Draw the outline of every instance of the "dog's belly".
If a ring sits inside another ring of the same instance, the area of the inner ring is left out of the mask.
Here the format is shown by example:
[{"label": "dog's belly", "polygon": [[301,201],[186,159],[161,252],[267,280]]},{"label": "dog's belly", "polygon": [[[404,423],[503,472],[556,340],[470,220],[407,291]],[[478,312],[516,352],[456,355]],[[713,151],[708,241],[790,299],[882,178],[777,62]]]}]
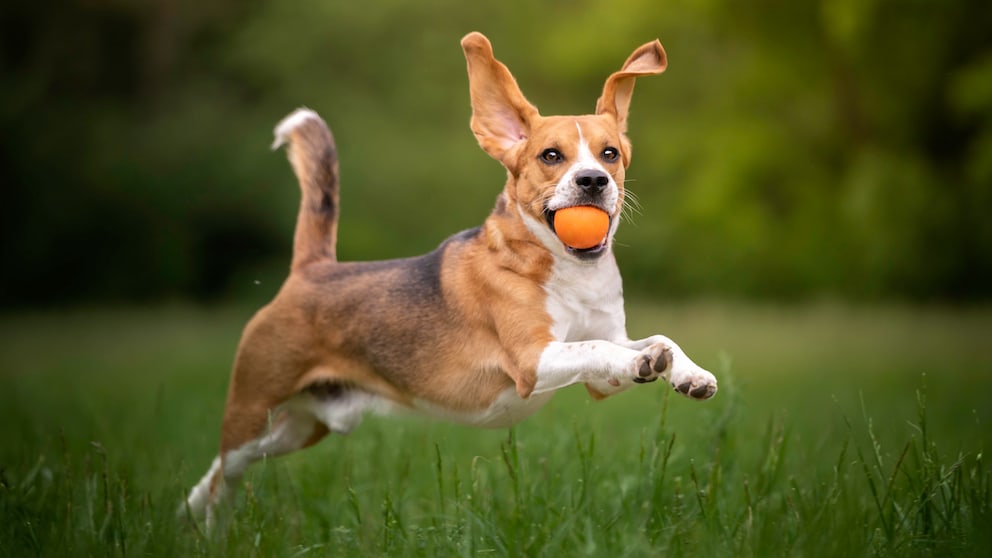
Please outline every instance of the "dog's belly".
[{"label": "dog's belly", "polygon": [[510,387],[499,394],[489,407],[476,411],[453,410],[425,400],[417,400],[414,404],[417,410],[429,416],[472,426],[487,428],[505,428],[513,425],[528,417],[542,407],[552,396],[553,392],[532,395],[526,399],[520,398],[514,387]]}]

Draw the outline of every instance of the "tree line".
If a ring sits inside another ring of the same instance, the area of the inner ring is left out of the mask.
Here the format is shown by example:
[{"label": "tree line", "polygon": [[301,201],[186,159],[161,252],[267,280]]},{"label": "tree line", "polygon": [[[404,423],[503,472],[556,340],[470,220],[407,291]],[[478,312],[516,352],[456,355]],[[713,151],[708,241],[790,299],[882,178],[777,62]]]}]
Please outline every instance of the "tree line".
[{"label": "tree line", "polygon": [[12,2],[0,6],[0,167],[5,191],[0,245],[5,263],[0,299],[2,306],[240,296],[258,285],[274,290],[287,266],[298,193],[285,159],[267,150],[273,123],[298,105],[314,107],[330,123],[339,144],[343,179],[340,258],[371,259],[417,254],[485,218],[504,180],[503,170],[478,149],[470,132],[467,84],[458,39],[472,29],[486,32],[528,96],[546,115],[590,112],[604,80],[634,47],[658,36],[671,59],[667,73],[637,82],[629,132],[635,148],[627,186],[635,199],[616,248],[628,288],[663,295],[720,295],[789,298],[817,295],[926,300],[987,300],[992,288],[992,10],[975,0],[710,1],[602,3],[591,2],[413,3],[391,0],[370,4],[264,0],[211,2],[78,0],[67,2]]}]

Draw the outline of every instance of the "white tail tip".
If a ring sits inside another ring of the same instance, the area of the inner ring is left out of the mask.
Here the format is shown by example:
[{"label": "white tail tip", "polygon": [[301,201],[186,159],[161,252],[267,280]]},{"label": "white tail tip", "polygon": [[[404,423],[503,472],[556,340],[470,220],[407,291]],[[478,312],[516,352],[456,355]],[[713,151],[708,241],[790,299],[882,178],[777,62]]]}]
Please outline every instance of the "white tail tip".
[{"label": "white tail tip", "polygon": [[320,116],[313,110],[304,107],[296,110],[280,121],[276,126],[274,130],[274,140],[271,147],[274,150],[289,142],[291,132],[308,120],[313,119],[321,121]]}]

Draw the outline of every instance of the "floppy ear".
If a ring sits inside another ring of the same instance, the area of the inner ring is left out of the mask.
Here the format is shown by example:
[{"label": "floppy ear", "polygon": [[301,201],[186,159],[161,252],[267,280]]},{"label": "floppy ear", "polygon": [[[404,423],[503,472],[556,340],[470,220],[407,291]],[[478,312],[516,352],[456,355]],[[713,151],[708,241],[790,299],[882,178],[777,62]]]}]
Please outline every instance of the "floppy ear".
[{"label": "floppy ear", "polygon": [[534,120],[540,116],[537,109],[526,100],[506,66],[494,58],[491,44],[485,36],[477,32],[472,32],[464,37],[461,42],[467,63],[472,108],[473,112],[470,126],[480,145],[489,155],[500,161],[517,144],[528,137]]},{"label": "floppy ear", "polygon": [[661,73],[667,68],[667,58],[661,43],[656,39],[637,48],[629,57],[620,70],[612,74],[605,82],[602,94],[596,104],[596,114],[611,114],[615,117],[620,133],[624,134],[626,130],[627,117],[636,77]]}]

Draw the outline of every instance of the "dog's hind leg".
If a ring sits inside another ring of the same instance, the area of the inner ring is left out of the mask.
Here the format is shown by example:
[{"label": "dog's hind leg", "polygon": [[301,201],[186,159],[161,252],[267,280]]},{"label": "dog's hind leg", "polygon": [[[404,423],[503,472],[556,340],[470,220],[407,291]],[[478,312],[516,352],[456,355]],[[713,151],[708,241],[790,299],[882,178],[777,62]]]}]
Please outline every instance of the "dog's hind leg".
[{"label": "dog's hind leg", "polygon": [[[201,481],[191,490],[186,504],[194,517],[205,516],[208,531],[215,523],[215,511],[230,494],[230,487],[235,487],[248,467],[257,460],[281,455],[311,446],[330,432],[346,434],[359,425],[364,414],[369,410],[388,411],[392,405],[382,398],[360,390],[333,383],[317,383],[299,393],[274,411],[262,413],[231,403],[225,415],[225,426],[238,425],[237,429],[229,429],[222,439],[222,451]],[[261,434],[242,443],[233,437],[259,420],[260,416],[264,425]]]},{"label": "dog's hind leg", "polygon": [[208,472],[189,494],[187,504],[194,517],[206,516],[208,528],[213,521],[213,510],[224,499],[229,487],[235,486],[249,465],[262,457],[287,453],[315,442],[326,434],[327,429],[306,409],[294,404],[296,374],[290,372],[300,368],[298,360],[283,350],[287,342],[276,334],[284,329],[283,324],[271,322],[270,306],[258,313],[246,328],[234,364],[221,430],[219,454]]},{"label": "dog's hind leg", "polygon": [[323,438],[328,432],[327,428],[314,417],[308,409],[297,407],[291,402],[284,407],[267,414],[270,418],[266,427],[261,435],[235,448],[228,450],[221,455],[223,479],[227,483],[237,482],[251,463],[264,458],[283,455],[309,446]]},{"label": "dog's hind leg", "polygon": [[[191,491],[187,499],[187,507],[194,517],[205,516],[208,531],[215,522],[215,510],[230,494],[229,488],[239,483],[248,466],[261,459],[287,454],[314,444],[328,433],[328,428],[320,421],[316,419],[310,410],[291,401],[280,408],[263,414],[263,428],[260,435],[241,444],[222,450],[204,477]],[[236,421],[247,417],[239,417],[239,409],[229,409],[225,419]],[[225,439],[226,444],[234,443],[229,439]]]},{"label": "dog's hind leg", "polygon": [[216,484],[220,478],[220,471],[222,464],[221,456],[217,456],[214,460],[209,469],[202,479],[196,484],[190,492],[187,498],[179,510],[179,516],[181,517],[189,513],[195,518],[207,515],[212,515],[212,502]]}]

